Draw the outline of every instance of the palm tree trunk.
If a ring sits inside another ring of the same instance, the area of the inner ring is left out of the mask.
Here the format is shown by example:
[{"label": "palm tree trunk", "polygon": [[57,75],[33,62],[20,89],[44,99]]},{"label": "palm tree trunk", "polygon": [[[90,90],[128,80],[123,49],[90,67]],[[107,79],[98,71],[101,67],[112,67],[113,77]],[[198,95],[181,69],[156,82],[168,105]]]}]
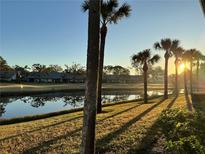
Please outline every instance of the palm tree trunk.
[{"label": "palm tree trunk", "polygon": [[187,82],[187,68],[185,66],[184,71],[184,94],[187,95],[188,95]]},{"label": "palm tree trunk", "polygon": [[147,103],[148,102],[147,89],[147,73],[148,67],[146,63],[145,63],[143,67],[144,81],[144,103]]},{"label": "palm tree trunk", "polygon": [[197,91],[199,91],[199,59],[197,59],[197,68],[196,72],[197,76]]},{"label": "palm tree trunk", "polygon": [[147,89],[147,71],[144,71],[144,103],[147,103],[148,102]]},{"label": "palm tree trunk", "polygon": [[192,95],[193,91],[193,82],[192,69],[193,67],[192,66],[193,64],[191,59],[190,61],[190,92]]},{"label": "palm tree trunk", "polygon": [[164,99],[167,99],[168,97],[168,59],[169,58],[165,57],[165,67],[164,80]]},{"label": "palm tree trunk", "polygon": [[95,135],[96,115],[97,94],[97,90],[98,72],[97,73],[98,68],[99,46],[99,39],[100,19],[100,0],[90,0],[89,14],[88,31],[88,39],[87,60],[87,69],[85,97],[84,110],[83,126],[82,133],[82,137],[81,154],[94,154],[95,152]]},{"label": "palm tree trunk", "polygon": [[177,97],[179,92],[178,87],[178,57],[176,57],[175,64],[175,89],[176,95]]},{"label": "palm tree trunk", "polygon": [[105,43],[107,31],[107,29],[106,25],[103,25],[101,28],[101,35],[100,50],[99,58],[98,71],[99,80],[98,83],[98,94],[97,109],[97,113],[101,113],[102,111],[102,105],[101,103],[102,99],[101,94],[102,96],[102,81],[103,73],[104,57],[104,53]]}]

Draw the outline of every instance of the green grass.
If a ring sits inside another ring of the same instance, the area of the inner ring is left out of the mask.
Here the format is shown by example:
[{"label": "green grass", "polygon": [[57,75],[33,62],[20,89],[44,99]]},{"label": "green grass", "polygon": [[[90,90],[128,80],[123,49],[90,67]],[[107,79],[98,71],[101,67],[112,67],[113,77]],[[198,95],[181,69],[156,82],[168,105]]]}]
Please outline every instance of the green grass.
[{"label": "green grass", "polygon": [[[186,98],[181,94],[176,100],[173,96],[168,99],[163,101],[159,98],[153,99],[149,103],[145,104],[141,101],[122,103],[115,105],[103,107],[103,113],[97,115],[96,138],[96,144],[97,152],[102,153],[145,153],[150,150],[154,152],[163,152],[163,147],[164,139],[158,136],[158,125],[155,124],[163,111],[169,108],[177,108],[182,110],[190,109],[190,104],[186,104]],[[72,153],[79,153],[79,149],[81,141],[82,119],[83,113],[81,111],[57,116],[49,118],[22,123],[0,126],[0,153]]]}]

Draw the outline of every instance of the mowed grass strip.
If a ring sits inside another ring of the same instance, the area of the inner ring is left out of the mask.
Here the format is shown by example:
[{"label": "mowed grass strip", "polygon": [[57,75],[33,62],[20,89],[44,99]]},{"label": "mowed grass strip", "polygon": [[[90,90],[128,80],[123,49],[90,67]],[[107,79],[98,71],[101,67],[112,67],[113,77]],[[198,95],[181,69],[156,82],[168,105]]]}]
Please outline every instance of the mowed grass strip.
[{"label": "mowed grass strip", "polygon": [[[181,94],[176,100],[173,96],[166,100],[161,100],[161,98],[151,100],[149,103],[145,104],[141,101],[109,106],[103,108],[103,113],[97,115],[96,137],[97,139],[97,152],[102,153],[126,153],[136,151],[144,146],[144,140],[160,114],[164,109],[177,107],[182,108],[187,108],[186,98]],[[83,112],[76,112],[44,119],[29,122],[0,126],[0,153],[73,153],[79,153],[79,149],[81,141],[82,121]],[[150,137],[154,137],[154,133]]]}]

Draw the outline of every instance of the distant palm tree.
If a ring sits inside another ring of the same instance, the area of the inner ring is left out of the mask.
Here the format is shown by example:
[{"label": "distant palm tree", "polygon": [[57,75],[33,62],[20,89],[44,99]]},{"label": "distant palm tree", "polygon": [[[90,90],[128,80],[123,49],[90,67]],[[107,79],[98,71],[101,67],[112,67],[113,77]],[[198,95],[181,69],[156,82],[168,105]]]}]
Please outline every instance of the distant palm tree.
[{"label": "distant palm tree", "polygon": [[99,47],[99,42],[100,38],[99,34],[100,26],[100,0],[91,0],[89,1],[90,7],[89,11],[88,28],[88,37],[87,58],[87,64],[86,85],[85,97],[84,110],[83,126],[82,133],[82,138],[81,153],[84,154],[94,154],[95,152],[95,136],[96,116],[97,95],[97,88],[98,72],[97,74],[98,67]]},{"label": "distant palm tree", "polygon": [[196,61],[196,78],[197,88],[197,92],[199,89],[199,70],[200,60],[205,60],[205,56],[199,51],[196,51],[194,55],[194,61]]},{"label": "distant palm tree", "polygon": [[190,53],[186,51],[185,51],[182,56],[183,61],[185,66],[184,69],[184,92],[186,96],[188,95],[187,82],[187,71],[188,67],[187,69],[187,64],[189,61],[190,57]]},{"label": "distant palm tree", "polygon": [[142,66],[144,81],[144,101],[146,104],[148,100],[147,93],[147,77],[148,65],[152,65],[157,62],[158,62],[160,58],[157,54],[152,57],[151,58],[151,53],[150,49],[145,49],[147,50],[144,50],[132,56],[132,65],[135,67],[141,68]]},{"label": "distant palm tree", "polygon": [[190,70],[189,74],[190,78],[190,92],[192,95],[193,91],[193,70],[192,72],[193,68],[193,63],[195,53],[196,55],[197,50],[195,49],[190,49],[186,51],[187,57],[188,62],[189,60]]},{"label": "distant palm tree", "polygon": [[154,45],[154,48],[158,50],[164,50],[165,52],[164,56],[165,60],[165,66],[164,81],[164,99],[167,99],[168,97],[168,61],[169,59],[172,55],[172,51],[170,51],[174,48],[178,48],[177,47],[179,43],[179,41],[177,40],[172,41],[171,39],[167,38],[165,39],[161,39],[161,41],[160,42],[156,42]]},{"label": "distant palm tree", "polygon": [[179,92],[178,85],[178,71],[180,59],[182,56],[184,52],[184,49],[181,47],[176,47],[178,48],[174,48],[173,47],[172,52],[175,57],[175,90],[177,97]]},{"label": "distant palm tree", "polygon": [[[98,98],[97,113],[98,113],[102,112],[101,101],[102,100],[101,97],[102,79],[103,72],[104,54],[105,43],[107,32],[107,24],[113,24],[111,23],[117,24],[119,20],[120,20],[124,17],[128,17],[130,15],[131,9],[130,5],[126,4],[128,3],[123,3],[121,7],[118,8],[119,3],[118,0],[112,0],[104,1],[102,0],[101,7],[101,30],[100,28],[101,36],[100,50],[99,59],[99,72],[98,93]],[[86,0],[82,5],[82,9],[84,12],[88,10],[89,8],[89,1]]]}]

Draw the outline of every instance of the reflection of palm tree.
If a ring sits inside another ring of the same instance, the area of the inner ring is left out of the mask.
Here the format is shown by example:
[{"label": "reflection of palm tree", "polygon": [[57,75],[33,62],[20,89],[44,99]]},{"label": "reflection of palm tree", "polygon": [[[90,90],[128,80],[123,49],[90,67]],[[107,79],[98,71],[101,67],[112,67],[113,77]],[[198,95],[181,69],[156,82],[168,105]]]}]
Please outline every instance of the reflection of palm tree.
[{"label": "reflection of palm tree", "polygon": [[178,87],[178,70],[180,58],[183,54],[184,50],[184,49],[180,47],[176,47],[178,48],[172,49],[172,52],[175,57],[175,90],[177,96],[179,92]]},{"label": "reflection of palm tree", "polygon": [[8,103],[12,102],[12,99],[5,97],[4,99],[4,97],[0,99],[0,117],[6,112],[5,108]]},{"label": "reflection of palm tree", "polygon": [[[107,32],[107,24],[112,23],[117,24],[119,20],[120,20],[124,17],[128,17],[129,16],[131,11],[130,7],[131,6],[126,3],[122,4],[122,5],[119,9],[118,6],[119,4],[117,0],[109,0],[104,2],[103,0],[102,0],[101,7],[101,21],[102,25],[100,30],[101,36],[100,50],[99,59],[99,70],[98,76],[99,74],[98,91],[98,100],[97,111],[99,114],[102,110],[101,103],[101,96],[102,78],[103,69],[104,57],[104,53],[105,43]],[[82,6],[83,10],[83,11],[87,11],[89,8],[89,2],[87,1],[85,1]]]},{"label": "reflection of palm tree", "polygon": [[25,97],[21,99],[24,103],[28,103],[32,105],[31,106],[36,108],[44,106],[46,102],[50,101],[54,102],[58,100],[57,99],[56,97]]},{"label": "reflection of palm tree", "polygon": [[143,51],[138,53],[138,54],[132,56],[132,65],[136,67],[140,67],[142,66],[144,77],[144,101],[146,104],[148,100],[147,95],[147,78],[148,64],[152,65],[157,62],[158,62],[160,58],[158,54],[157,56],[157,54],[152,57],[151,56],[150,49],[147,49]]},{"label": "reflection of palm tree", "polygon": [[168,61],[172,54],[171,51],[172,49],[177,47],[179,42],[178,40],[170,41],[172,40],[168,38],[166,39],[161,39],[161,41],[160,42],[156,42],[154,45],[154,48],[160,50],[164,50],[165,52],[164,56],[165,60],[165,65],[164,80],[164,99],[167,99],[168,97]]},{"label": "reflection of palm tree", "polygon": [[64,106],[67,106],[68,104],[74,107],[74,108],[80,106],[78,105],[83,105],[78,103],[82,102],[81,103],[84,101],[84,96],[66,96],[62,98],[65,99],[63,101],[65,102]]}]

